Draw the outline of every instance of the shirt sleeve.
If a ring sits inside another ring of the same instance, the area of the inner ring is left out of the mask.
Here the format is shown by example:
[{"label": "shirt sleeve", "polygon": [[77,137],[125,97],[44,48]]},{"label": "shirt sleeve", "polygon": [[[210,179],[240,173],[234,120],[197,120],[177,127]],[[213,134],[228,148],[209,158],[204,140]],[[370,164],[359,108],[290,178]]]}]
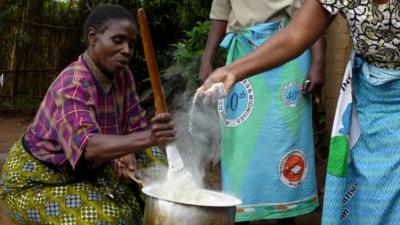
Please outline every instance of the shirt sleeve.
[{"label": "shirt sleeve", "polygon": [[303,0],[293,0],[290,6],[288,8],[287,6],[286,13],[292,18],[293,18],[295,14],[300,8],[303,2]]},{"label": "shirt sleeve", "polygon": [[55,100],[57,105],[57,109],[54,116],[55,116],[54,124],[58,134],[58,141],[64,151],[66,158],[74,170],[91,137],[101,131],[96,120],[96,116],[94,104],[94,100],[91,96],[87,87],[85,87],[84,83],[73,82],[65,87],[58,89],[55,94]]},{"label": "shirt sleeve", "polygon": [[213,0],[210,15],[210,19],[221,20],[228,21],[231,9],[231,5],[229,1],[230,0]]},{"label": "shirt sleeve", "polygon": [[331,15],[335,15],[339,12],[344,8],[343,2],[347,2],[348,1],[338,0],[319,0],[323,8]]}]

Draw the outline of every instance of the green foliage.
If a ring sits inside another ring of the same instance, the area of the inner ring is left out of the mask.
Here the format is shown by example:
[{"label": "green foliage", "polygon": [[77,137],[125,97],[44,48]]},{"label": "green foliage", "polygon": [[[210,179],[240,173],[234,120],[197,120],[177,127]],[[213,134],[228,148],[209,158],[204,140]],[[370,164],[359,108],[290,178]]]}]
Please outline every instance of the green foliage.
[{"label": "green foliage", "polygon": [[[184,38],[176,43],[170,45],[170,49],[157,58],[162,62],[169,62],[169,66],[162,70],[161,74],[165,95],[168,96],[167,100],[172,107],[175,98],[183,94],[193,95],[195,91],[201,84],[198,76],[201,62],[201,58],[204,52],[211,23],[208,21],[203,22],[197,22],[193,28],[187,31],[184,31]],[[226,54],[221,49],[216,56],[216,65],[222,65],[225,61]],[[147,102],[152,97],[151,93],[151,89],[146,89],[141,92],[141,100]]]},{"label": "green foliage", "polygon": [[31,35],[27,32],[20,32],[19,34],[15,36],[17,41],[20,43],[18,44],[30,44],[32,43],[32,39]]},{"label": "green foliage", "polygon": [[4,99],[0,99],[0,113],[4,113],[8,114],[18,112],[25,112],[32,113],[36,111],[39,107],[41,102],[41,99],[36,97],[26,96],[17,96],[11,101],[7,101]]},{"label": "green foliage", "polygon": [[[55,71],[59,72],[85,50],[82,40],[81,28],[90,11],[100,4],[105,3],[111,3],[123,5],[135,15],[139,7],[145,9],[157,59],[165,83],[164,88],[181,92],[185,90],[187,82],[192,83],[188,86],[196,86],[199,62],[207,37],[208,23],[197,23],[197,21],[203,21],[207,19],[212,0],[74,0],[6,0],[0,7],[0,30],[4,35],[0,37],[0,44],[4,46],[17,47],[14,62],[7,60],[0,62],[0,69],[7,70],[12,65],[17,65],[19,69],[41,69],[47,65],[56,66]],[[140,39],[135,46],[135,53],[130,65],[135,77],[136,87],[141,96],[145,108],[152,106],[153,102],[148,74]],[[26,95],[30,93],[36,93],[40,96],[45,88],[38,87],[42,91],[31,91],[19,89],[17,95]],[[4,59],[10,59],[8,50],[3,49],[0,54]],[[26,104],[30,109],[33,104],[25,100],[14,100],[19,104]],[[48,74],[38,72],[35,77],[45,80]],[[10,97],[10,89],[1,91],[3,96]],[[24,79],[24,74],[20,74],[20,79]],[[175,85],[178,79],[181,85]],[[43,58],[47,63],[43,66]],[[56,42],[60,45],[51,44]]]},{"label": "green foliage", "polygon": [[[195,91],[201,84],[198,76],[201,62],[201,58],[204,52],[210,27],[210,21],[206,21],[204,22],[198,22],[197,25],[190,30],[185,32],[185,38],[175,44],[172,45],[173,49],[172,53],[173,62],[171,66],[164,70],[161,76],[164,80],[164,88],[167,96],[171,96],[171,100],[184,92],[189,95],[193,95]],[[220,50],[216,57],[216,65],[220,65],[224,64],[226,55],[224,51]]]},{"label": "green foliage", "polygon": [[196,21],[203,20],[208,17],[209,10],[211,5],[212,0],[182,0],[178,1],[170,0],[141,0],[141,6],[147,10],[151,11],[158,8],[167,11],[171,12],[167,14],[159,14],[159,16],[165,16],[169,18],[169,21],[172,21],[174,25],[176,25],[180,28],[186,29],[190,29],[196,22]]},{"label": "green foliage", "polygon": [[24,109],[32,110],[36,110],[39,106],[41,102],[41,99],[29,96],[16,96],[15,101],[14,99],[13,105],[17,110]]},{"label": "green foliage", "polygon": [[10,16],[12,12],[12,8],[10,7],[5,9],[1,11],[0,12],[0,25],[4,23],[4,18],[8,17]]},{"label": "green foliage", "polygon": [[[182,91],[186,90],[190,92],[194,91],[199,84],[198,75],[200,64],[201,57],[203,54],[206,43],[208,32],[210,27],[210,23],[211,22],[207,21],[202,23],[198,22],[196,26],[192,30],[185,32],[185,38],[177,43],[172,45],[174,49],[172,56],[174,60],[174,64],[170,67],[163,73],[162,77],[172,81],[166,82],[167,86],[166,91],[168,95],[180,88],[183,89]],[[178,84],[180,86],[175,86]]]}]

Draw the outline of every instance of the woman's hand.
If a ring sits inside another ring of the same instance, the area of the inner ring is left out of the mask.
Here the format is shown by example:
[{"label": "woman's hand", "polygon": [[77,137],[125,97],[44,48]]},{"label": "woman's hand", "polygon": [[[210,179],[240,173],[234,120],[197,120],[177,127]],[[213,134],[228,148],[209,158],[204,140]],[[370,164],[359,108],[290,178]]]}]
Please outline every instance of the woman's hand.
[{"label": "woman's hand", "polygon": [[131,154],[112,160],[111,162],[113,169],[118,176],[127,179],[131,179],[130,174],[134,173],[135,170],[137,170],[137,163],[136,159],[135,154]]},{"label": "woman's hand", "polygon": [[171,114],[169,113],[161,113],[156,115],[151,119],[150,124],[150,134],[151,142],[150,140],[151,145],[155,146],[158,145],[164,145],[171,141],[175,140],[176,130],[173,122],[171,118]]},{"label": "woman's hand", "polygon": [[301,92],[303,95],[308,94],[317,90],[322,87],[323,83],[324,83],[323,74],[319,74],[309,73],[306,77],[305,81],[302,87]]},{"label": "woman's hand", "polygon": [[174,124],[171,120],[171,115],[168,113],[162,113],[153,117],[150,122],[148,129],[124,135],[115,135],[97,134],[92,136],[89,140],[89,142],[84,152],[85,159],[91,162],[97,162],[101,163],[107,161],[120,158],[121,157],[133,153],[137,153],[150,146],[163,145],[175,139],[176,132]]},{"label": "woman's hand", "polygon": [[203,99],[203,103],[207,104],[210,103],[215,103],[219,99],[224,97],[228,95],[232,89],[236,81],[235,75],[225,66],[218,69],[211,73],[201,87],[197,90],[197,94]]},{"label": "woman's hand", "polygon": [[305,79],[305,81],[301,90],[301,92],[303,95],[308,94],[321,88],[324,82],[325,73],[323,65],[316,65],[312,66]]}]

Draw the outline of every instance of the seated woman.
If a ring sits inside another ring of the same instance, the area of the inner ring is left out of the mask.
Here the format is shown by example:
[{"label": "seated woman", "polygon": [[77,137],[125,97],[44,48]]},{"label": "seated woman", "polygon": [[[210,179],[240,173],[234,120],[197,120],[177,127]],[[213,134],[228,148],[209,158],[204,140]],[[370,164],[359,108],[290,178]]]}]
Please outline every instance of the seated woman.
[{"label": "seated woman", "polygon": [[[33,122],[19,141],[13,145],[3,169],[0,184],[0,196],[11,218],[18,224],[142,224],[142,214],[133,192],[119,176],[134,168],[135,154],[150,146],[162,145],[174,139],[176,132],[169,113],[159,114],[152,118],[148,126],[145,113],[140,106],[132,74],[128,67],[128,63],[133,54],[133,48],[137,32],[137,28],[134,18],[125,8],[114,5],[101,5],[92,12],[85,23],[84,32],[87,49],[77,60],[64,69],[49,88]],[[111,167],[111,161],[122,157],[125,161],[129,170],[121,170],[118,166]]]}]

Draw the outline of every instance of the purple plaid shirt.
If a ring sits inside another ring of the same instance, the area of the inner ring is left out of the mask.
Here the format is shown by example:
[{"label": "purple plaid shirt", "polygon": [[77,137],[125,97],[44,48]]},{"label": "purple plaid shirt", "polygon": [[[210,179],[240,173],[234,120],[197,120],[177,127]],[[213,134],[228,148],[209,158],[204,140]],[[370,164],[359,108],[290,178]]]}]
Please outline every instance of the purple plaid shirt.
[{"label": "purple plaid shirt", "polygon": [[68,170],[75,168],[90,138],[96,134],[124,135],[145,129],[147,122],[144,111],[139,104],[139,100],[131,72],[127,70],[115,76],[112,82],[100,71],[86,52],[79,59],[68,66],[56,79],[49,88],[33,122],[29,127],[25,135],[25,141],[29,146],[32,155],[40,160]]}]

